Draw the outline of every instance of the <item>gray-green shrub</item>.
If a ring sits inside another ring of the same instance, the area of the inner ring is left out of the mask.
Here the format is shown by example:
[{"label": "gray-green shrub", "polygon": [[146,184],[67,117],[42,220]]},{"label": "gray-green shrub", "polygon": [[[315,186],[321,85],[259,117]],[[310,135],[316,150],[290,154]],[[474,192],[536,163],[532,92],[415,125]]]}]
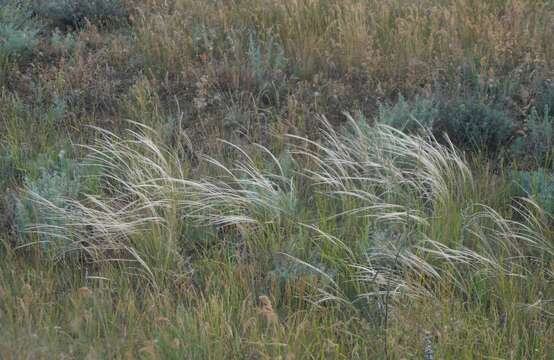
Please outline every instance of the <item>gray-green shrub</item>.
[{"label": "gray-green shrub", "polygon": [[54,48],[58,51],[62,53],[66,53],[74,49],[77,43],[76,37],[73,33],[69,32],[65,34],[60,31],[59,29],[55,29],[52,33],[51,38],[51,43]]},{"label": "gray-green shrub", "polygon": [[[27,190],[42,197],[58,207],[65,208],[69,206],[66,199],[76,199],[80,193],[82,176],[78,163],[74,160],[66,158],[63,149],[59,154],[56,159],[43,159],[45,164],[38,169],[38,176],[34,177],[26,176],[24,184]],[[25,196],[14,195],[14,226],[20,242],[24,242],[26,232],[31,224],[38,222],[50,224],[51,226],[61,225],[57,219],[53,219],[49,214],[39,207],[31,200]],[[41,235],[42,240],[46,239],[45,235]]]},{"label": "gray-green shrub", "polygon": [[383,103],[379,104],[377,119],[379,123],[385,124],[407,132],[412,132],[422,127],[428,129],[432,129],[434,124],[438,117],[439,113],[438,103],[433,99],[417,96],[413,102],[408,102],[401,94],[396,102],[393,106]]},{"label": "gray-green shrub", "polygon": [[544,83],[543,86],[539,87],[537,96],[535,100],[535,106],[540,115],[549,115],[550,117],[554,117],[554,81],[551,80]]},{"label": "gray-green shrub", "polygon": [[29,55],[38,44],[38,40],[37,35],[39,31],[39,25],[31,20],[25,10],[12,1],[3,3],[0,7],[0,85],[4,80],[10,66],[21,57]]},{"label": "gray-green shrub", "polygon": [[528,196],[535,200],[545,211],[553,215],[554,215],[554,172],[549,172],[543,169],[532,171],[516,171],[512,173],[513,180],[515,188],[514,190],[516,195]]},{"label": "gray-green shrub", "polygon": [[488,152],[494,154],[509,143],[514,125],[510,115],[493,107],[492,104],[484,103],[477,100],[469,99],[468,100],[456,101],[445,106],[441,111],[440,120],[434,130],[439,133],[446,132],[453,143],[458,146],[465,149],[480,149]]},{"label": "gray-green shrub", "polygon": [[528,130],[524,137],[521,137],[515,140],[511,148],[511,150],[517,160],[527,163],[533,163],[539,166],[547,166],[554,161],[554,117],[549,115],[550,111],[547,105],[541,113],[534,107],[530,113],[527,122]]}]

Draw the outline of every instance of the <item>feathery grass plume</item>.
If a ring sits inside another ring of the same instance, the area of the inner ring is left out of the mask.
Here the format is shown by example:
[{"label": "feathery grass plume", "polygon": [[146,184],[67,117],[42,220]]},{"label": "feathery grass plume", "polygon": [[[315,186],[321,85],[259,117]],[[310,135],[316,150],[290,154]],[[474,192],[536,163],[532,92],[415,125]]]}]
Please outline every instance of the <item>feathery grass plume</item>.
[{"label": "feathery grass plume", "polygon": [[[501,275],[523,278],[532,275],[532,271],[525,267],[529,260],[546,265],[552,258],[552,241],[545,232],[546,228],[531,217],[521,222],[505,219],[492,209],[481,206],[487,212],[478,212],[467,218],[464,227],[471,227],[475,229],[475,238],[479,243],[460,244],[456,247],[451,247],[440,241],[427,239],[424,228],[421,232],[406,232],[400,235],[401,239],[390,237],[361,252],[355,248],[356,244],[345,245],[346,241],[329,234],[325,234],[318,228],[310,227],[319,234],[314,239],[327,242],[339,249],[347,248],[343,262],[345,266],[332,269],[340,274],[333,275],[300,260],[296,260],[331,280],[325,289],[319,289],[322,296],[317,302],[333,301],[345,304],[353,304],[361,298],[377,298],[381,296],[436,297],[435,284],[442,279],[450,282],[452,286],[466,294],[471,294],[472,288],[471,278],[494,278]],[[350,281],[354,281],[358,290],[353,299],[347,296]],[[479,222],[475,219],[486,220]]]},{"label": "feathery grass plume", "polygon": [[148,279],[155,281],[154,273],[160,269],[168,270],[178,258],[177,240],[181,224],[178,206],[179,198],[183,194],[182,185],[175,182],[174,178],[183,179],[185,172],[182,163],[172,155],[170,151],[159,146],[153,139],[156,135],[154,131],[146,126],[134,123],[138,130],[128,130],[129,138],[123,138],[106,130],[96,128],[100,135],[94,144],[83,146],[90,154],[85,165],[94,166],[100,169],[99,179],[103,187],[104,193],[98,195],[82,194],[83,199],[65,199],[66,206],[62,208],[29,190],[28,194],[52,221],[42,224],[36,224],[28,229],[31,233],[46,235],[47,241],[56,244],[57,255],[61,256],[71,251],[83,251],[94,261],[136,261]]},{"label": "feathery grass plume", "polygon": [[316,164],[316,170],[308,170],[306,175],[316,183],[325,186],[327,194],[359,200],[367,206],[350,209],[339,215],[354,214],[362,214],[386,221],[403,221],[407,218],[416,223],[425,223],[424,211],[429,208],[450,202],[474,186],[471,172],[461,156],[454,150],[453,146],[441,146],[431,134],[427,132],[427,138],[404,134],[400,131],[386,125],[378,124],[371,126],[363,122],[357,123],[352,117],[348,116],[351,132],[338,134],[323,117],[322,143],[316,143],[311,140],[290,136],[310,144],[313,150],[296,149],[295,153],[306,157]]},{"label": "feathery grass plume", "polygon": [[[522,221],[508,220],[495,210],[474,202],[475,184],[472,174],[462,155],[449,142],[443,146],[429,132],[424,136],[408,135],[381,123],[371,126],[364,123],[356,123],[352,117],[348,117],[351,127],[347,133],[337,133],[323,117],[322,141],[318,142],[296,136],[289,136],[297,142],[295,153],[313,164],[303,172],[313,182],[314,187],[331,201],[339,201],[341,212],[330,214],[329,219],[339,218],[345,220],[354,217],[368,217],[373,231],[386,231],[383,238],[372,237],[369,243],[363,239],[345,239],[344,235],[326,234],[315,226],[309,227],[317,233],[315,239],[332,244],[343,257],[342,262],[335,259],[334,264],[347,264],[334,269],[340,274],[333,276],[314,266],[310,267],[331,280],[330,286],[322,291],[324,300],[356,301],[345,297],[349,283],[335,279],[355,280],[357,296],[366,298],[385,295],[434,296],[433,285],[440,279],[447,279],[464,293],[471,293],[472,282],[466,280],[469,269],[477,277],[493,277],[499,274],[524,277],[527,273],[522,263],[524,257],[535,256],[539,253],[552,255],[552,243],[546,232],[547,222],[537,214],[537,205],[526,206],[523,202],[513,210],[520,214]],[[459,213],[459,223],[443,235],[435,231],[438,223],[446,223],[453,211]]]},{"label": "feathery grass plume", "polygon": [[[545,260],[552,259],[554,254],[554,244],[549,233],[549,219],[539,205],[531,199],[521,197],[511,208],[517,220],[506,219],[493,208],[482,205],[476,206],[479,210],[470,215],[467,220],[467,230],[479,240],[483,248],[490,251],[495,251],[500,255],[506,255],[529,258],[534,257]],[[503,252],[498,251],[503,248]]]},{"label": "feathery grass plume", "polygon": [[241,160],[235,162],[234,167],[227,167],[214,158],[202,157],[205,161],[223,171],[225,176],[198,180],[188,179],[184,164],[168,150],[158,144],[158,136],[154,130],[144,125],[133,123],[137,129],[127,131],[127,137],[122,137],[103,129],[96,128],[100,136],[95,144],[82,146],[89,152],[86,164],[100,169],[99,177],[105,193],[98,195],[83,194],[83,199],[65,199],[66,206],[62,208],[29,189],[28,194],[52,221],[34,225],[29,230],[58,245],[57,255],[63,255],[71,251],[85,251],[92,260],[134,260],[140,264],[149,278],[153,278],[156,271],[170,269],[178,256],[177,242],[184,222],[190,219],[198,225],[214,225],[218,226],[278,224],[283,220],[292,221],[296,206],[296,194],[292,179],[277,157],[265,147],[254,145],[270,164],[263,166],[244,150],[235,145],[227,144],[240,153]]},{"label": "feathery grass plume", "polygon": [[[188,178],[185,166],[167,150],[157,144],[155,131],[143,125],[136,124],[138,130],[128,130],[129,138],[123,138],[105,130],[97,129],[102,135],[93,146],[84,146],[90,153],[88,163],[101,168],[104,195],[84,195],[82,200],[68,199],[63,209],[36,194],[29,193],[54,221],[34,226],[32,232],[49,235],[49,240],[62,239],[59,255],[74,250],[86,251],[93,260],[131,260],[140,264],[145,276],[153,282],[175,265],[179,258],[177,243],[184,221],[189,219],[198,225],[261,227],[269,225],[271,231],[284,224],[300,227],[302,220],[296,216],[300,199],[294,185],[294,171],[301,172],[326,201],[338,205],[325,214],[328,220],[339,220],[343,223],[356,219],[365,219],[364,226],[369,226],[364,239],[338,227],[335,233],[328,234],[314,225],[306,226],[315,233],[313,240],[329,243],[337,250],[321,257],[331,261],[333,276],[301,259],[296,260],[330,280],[328,289],[320,289],[323,301],[334,300],[346,303],[385,295],[434,296],[433,285],[444,277],[468,294],[473,283],[464,278],[468,269],[478,270],[475,276],[488,277],[498,274],[525,276],[524,258],[551,259],[553,252],[547,223],[536,204],[527,199],[513,209],[523,221],[507,220],[497,210],[473,202],[475,184],[469,167],[452,145],[440,145],[430,133],[423,137],[405,134],[388,126],[357,123],[350,117],[350,132],[338,133],[325,120],[320,143],[296,136],[288,136],[295,143],[292,170],[265,147],[253,144],[254,151],[226,142],[240,155],[231,167],[204,155],[204,160],[218,169],[224,175],[197,180]],[[438,223],[445,223],[453,209],[459,213],[459,223],[444,234],[435,231]],[[299,170],[300,158],[308,159],[303,170]]]},{"label": "feathery grass plume", "polygon": [[266,148],[257,144],[253,144],[259,154],[269,161],[265,162],[256,162],[252,155],[236,145],[224,142],[239,153],[240,159],[235,161],[233,166],[229,167],[212,157],[203,156],[204,160],[219,169],[224,174],[219,177],[206,178],[198,181],[183,181],[194,194],[193,200],[183,201],[181,205],[186,209],[186,216],[194,219],[200,224],[209,224],[221,226],[244,224],[261,224],[278,223],[287,219],[293,220],[297,205],[297,196],[292,176],[286,172],[279,159]]}]

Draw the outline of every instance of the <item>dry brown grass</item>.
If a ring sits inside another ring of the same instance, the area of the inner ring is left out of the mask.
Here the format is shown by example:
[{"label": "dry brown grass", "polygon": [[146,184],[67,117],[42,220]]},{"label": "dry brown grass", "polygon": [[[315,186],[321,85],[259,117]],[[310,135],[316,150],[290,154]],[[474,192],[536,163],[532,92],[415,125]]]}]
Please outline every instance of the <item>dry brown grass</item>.
[{"label": "dry brown grass", "polygon": [[[302,76],[311,76],[322,71],[343,75],[353,72],[366,78],[368,86],[380,86],[384,90],[412,88],[449,80],[453,73],[462,76],[462,68],[467,68],[486,77],[494,77],[526,71],[530,67],[544,71],[552,67],[554,46],[551,41],[553,8],[547,1],[514,0],[508,1],[399,1],[348,0],[337,2],[309,1],[256,1],[252,0],[208,3],[191,0],[177,0],[168,5],[158,1],[140,8],[137,23],[140,46],[149,64],[155,64],[162,71],[178,76],[201,61],[211,68],[221,62],[241,61],[239,48],[248,40],[244,30],[254,31],[262,40],[272,36],[281,44],[288,59],[301,70]],[[228,39],[232,39],[232,46],[224,52],[220,52]]]}]

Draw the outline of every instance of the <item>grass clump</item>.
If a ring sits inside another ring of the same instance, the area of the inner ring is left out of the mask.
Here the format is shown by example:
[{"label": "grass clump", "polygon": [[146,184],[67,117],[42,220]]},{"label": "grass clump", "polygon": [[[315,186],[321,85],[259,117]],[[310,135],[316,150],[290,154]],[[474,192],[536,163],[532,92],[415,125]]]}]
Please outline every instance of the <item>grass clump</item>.
[{"label": "grass clump", "polygon": [[178,0],[118,1],[44,0],[0,1],[0,54],[5,58],[0,95],[0,358],[46,358],[305,359],[488,358],[547,359],[554,351],[554,241],[552,205],[552,128],[553,4],[544,0],[427,0],[423,1],[323,0],[297,1],[257,0],[225,1]]},{"label": "grass clump", "polygon": [[[37,205],[48,211],[52,218],[63,221],[62,225],[39,223],[34,226],[34,234],[49,234],[51,241],[67,240],[90,255],[93,263],[105,261],[117,263],[147,281],[157,293],[164,287],[174,287],[184,262],[180,248],[199,249],[210,252],[221,246],[235,248],[238,253],[225,261],[250,263],[248,252],[255,254],[255,260],[261,268],[286,269],[279,276],[279,284],[306,276],[317,280],[308,300],[328,312],[335,307],[357,318],[386,339],[382,349],[385,354],[391,351],[388,332],[398,307],[419,304],[418,299],[435,302],[444,297],[444,287],[448,287],[451,302],[471,298],[479,303],[491,301],[489,297],[510,290],[502,283],[509,280],[513,286],[523,286],[530,275],[526,270],[528,258],[541,267],[549,266],[554,254],[549,233],[548,219],[534,210],[541,208],[529,199],[512,207],[521,219],[512,220],[485,204],[479,203],[480,186],[464,159],[452,146],[441,145],[428,131],[426,137],[405,134],[384,124],[371,125],[350,119],[350,127],[339,133],[326,123],[319,142],[295,135],[289,136],[292,162],[281,159],[264,147],[254,145],[249,149],[226,143],[237,152],[237,160],[229,166],[213,157],[203,157],[205,163],[220,175],[194,179],[169,152],[157,145],[159,135],[141,125],[125,139],[105,131],[97,144],[90,147],[92,163],[103,169],[104,196],[88,196],[83,200],[70,200],[70,208],[56,205],[35,192],[31,193]],[[210,226],[218,229],[215,243],[182,244],[184,234],[209,234]],[[278,255],[306,269],[284,278],[289,266],[275,268],[273,257]],[[284,340],[278,316],[272,308],[273,337]],[[516,312],[513,300],[501,299],[494,304]],[[298,193],[299,182],[304,182],[304,190]],[[302,238],[304,249],[294,242]],[[524,347],[519,350],[524,354],[529,350]]]},{"label": "grass clump", "polygon": [[[103,139],[99,139],[96,145],[85,147],[92,152],[86,164],[99,169],[100,173],[94,177],[103,190],[100,194],[86,196],[83,200],[69,197],[61,203],[52,201],[39,192],[29,189],[29,194],[39,208],[49,214],[54,223],[39,222],[30,232],[47,236],[47,241],[55,244],[61,240],[70,244],[74,251],[87,253],[91,261],[100,261],[108,259],[115,254],[129,261],[134,261],[151,285],[157,286],[157,279],[154,272],[163,274],[175,265],[175,258],[179,257],[177,246],[180,228],[179,213],[176,205],[180,199],[174,197],[176,184],[171,181],[173,173],[181,174],[184,170],[175,158],[169,153],[158,147],[148,138],[136,132],[131,133],[134,139],[124,140],[109,132],[103,132]],[[150,261],[155,261],[160,268],[149,267]]]}]

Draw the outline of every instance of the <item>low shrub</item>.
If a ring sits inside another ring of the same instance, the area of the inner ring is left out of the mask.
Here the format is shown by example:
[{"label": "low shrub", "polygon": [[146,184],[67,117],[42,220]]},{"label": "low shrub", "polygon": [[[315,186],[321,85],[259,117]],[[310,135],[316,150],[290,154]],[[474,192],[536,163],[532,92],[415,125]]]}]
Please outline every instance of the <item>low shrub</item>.
[{"label": "low shrub", "polygon": [[491,154],[494,154],[509,143],[514,125],[512,120],[508,114],[502,111],[496,109],[490,104],[484,103],[477,101],[465,100],[451,103],[445,106],[441,111],[440,120],[434,130],[439,133],[445,132],[454,144],[460,147],[468,150],[473,149],[481,149]]},{"label": "low shrub", "polygon": [[531,198],[547,212],[554,215],[554,172],[549,172],[543,169],[532,171],[516,171],[512,173],[513,182],[515,187],[514,191],[516,195],[527,196]]},{"label": "low shrub", "polygon": [[438,117],[439,113],[439,107],[435,100],[418,96],[412,102],[408,102],[401,94],[396,104],[390,105],[381,103],[379,105],[377,121],[382,123],[407,132],[412,132],[423,127],[427,129],[432,129],[434,124]]},{"label": "low shrub", "polygon": [[38,43],[37,36],[38,30],[33,28],[20,27],[12,23],[7,22],[0,24],[0,54],[5,57],[24,55],[30,53]]},{"label": "low shrub", "polygon": [[554,118],[554,81],[549,82],[545,82],[541,88],[540,86],[537,96],[535,100],[535,106],[537,110],[540,115],[547,115]]},{"label": "low shrub", "polygon": [[[38,169],[38,176],[34,177],[27,175],[25,179],[25,186],[29,192],[40,196],[55,205],[59,207],[67,209],[69,205],[66,199],[73,199],[77,198],[81,190],[81,181],[82,175],[78,163],[74,160],[66,158],[62,149],[56,159],[48,159],[44,160],[45,165]],[[25,241],[25,234],[29,227],[34,223],[45,223],[54,226],[61,225],[60,220],[52,217],[28,197],[18,195],[14,194],[14,227],[17,234],[18,240],[21,243]],[[41,240],[46,240],[46,236],[41,234]]]},{"label": "low shrub", "polygon": [[77,41],[76,37],[73,33],[69,32],[64,35],[59,29],[55,29],[52,33],[51,39],[51,43],[54,49],[60,53],[68,53],[76,47]]},{"label": "low shrub", "polygon": [[121,0],[32,0],[31,7],[34,13],[51,21],[56,25],[62,27],[83,25],[85,20],[97,23],[101,23],[107,20],[115,20],[123,18],[127,16],[127,10]]},{"label": "low shrub", "polygon": [[0,7],[0,84],[3,83],[11,65],[17,61],[20,57],[29,55],[38,44],[37,35],[39,31],[39,27],[37,23],[33,22],[23,8],[11,2],[5,2]]},{"label": "low shrub", "polygon": [[550,111],[547,105],[541,113],[534,107],[528,116],[527,123],[528,130],[524,137],[520,137],[514,141],[511,147],[511,151],[516,159],[528,164],[534,164],[537,166],[550,166],[554,160],[554,117],[549,115],[551,111]]}]

